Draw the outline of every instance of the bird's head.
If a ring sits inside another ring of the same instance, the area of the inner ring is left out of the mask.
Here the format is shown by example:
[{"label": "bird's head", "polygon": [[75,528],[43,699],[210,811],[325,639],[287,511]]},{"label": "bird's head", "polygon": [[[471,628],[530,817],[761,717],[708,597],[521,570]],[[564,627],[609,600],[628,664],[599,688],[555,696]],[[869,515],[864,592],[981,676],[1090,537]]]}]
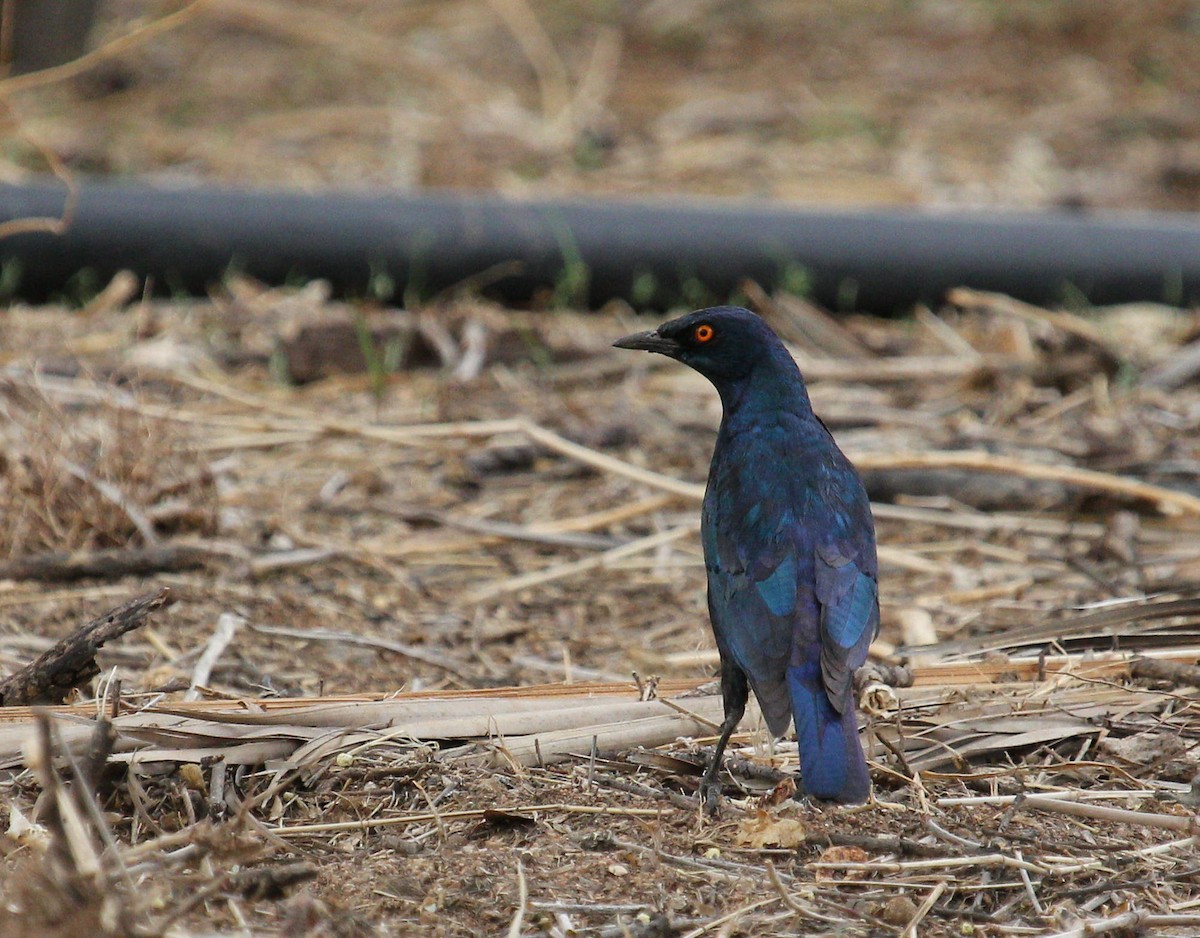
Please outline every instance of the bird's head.
[{"label": "bird's head", "polygon": [[613,343],[614,347],[655,352],[676,359],[698,371],[720,388],[748,377],[755,368],[766,360],[783,359],[793,368],[792,359],[776,335],[760,317],[743,308],[724,306],[699,310],[661,324],[657,329],[625,336]]}]

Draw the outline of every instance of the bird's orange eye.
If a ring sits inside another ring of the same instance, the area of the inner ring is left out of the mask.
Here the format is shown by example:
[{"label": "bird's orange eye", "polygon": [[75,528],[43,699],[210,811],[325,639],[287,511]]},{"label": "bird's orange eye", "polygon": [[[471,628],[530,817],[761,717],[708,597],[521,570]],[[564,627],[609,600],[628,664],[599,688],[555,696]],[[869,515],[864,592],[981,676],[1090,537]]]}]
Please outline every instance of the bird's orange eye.
[{"label": "bird's orange eye", "polygon": [[697,342],[704,343],[709,342],[715,335],[714,329],[709,324],[703,324],[696,327],[694,331],[694,337]]}]

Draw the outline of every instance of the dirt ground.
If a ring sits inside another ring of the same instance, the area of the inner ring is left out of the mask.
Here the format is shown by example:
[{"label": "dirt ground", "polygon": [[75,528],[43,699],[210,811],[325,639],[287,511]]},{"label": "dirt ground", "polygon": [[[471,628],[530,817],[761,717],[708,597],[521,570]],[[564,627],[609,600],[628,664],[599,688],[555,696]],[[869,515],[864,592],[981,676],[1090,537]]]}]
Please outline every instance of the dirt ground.
[{"label": "dirt ground", "polygon": [[[101,811],[70,823],[72,796],[38,794],[75,769],[0,749],[7,834],[0,835],[0,936],[129,934],[432,935],[1083,935],[1082,928],[1193,936],[1200,928],[1200,869],[1195,858],[1196,661],[1200,654],[1200,467],[1195,312],[1148,305],[1062,313],[968,292],[904,320],[834,319],[794,297],[755,297],[757,307],[793,345],[820,413],[862,469],[877,507],[884,623],[875,657],[884,686],[907,661],[912,687],[874,688],[867,729],[879,805],[843,810],[790,801],[793,743],[770,747],[748,719],[719,819],[702,819],[691,800],[710,735],[686,713],[653,745],[580,746],[566,757],[521,758],[518,742],[490,732],[335,747],[297,768],[283,754],[237,769],[180,757],[162,737],[143,770],[92,777]],[[80,699],[177,708],[220,624],[232,631],[202,681],[200,705],[250,710],[294,698],[473,692],[483,709],[512,688],[568,682],[557,692],[638,701],[634,670],[683,711],[702,712],[715,659],[706,617],[696,504],[720,413],[711,388],[681,367],[608,348],[639,324],[626,312],[505,311],[464,294],[419,311],[331,302],[318,285],[277,290],[233,279],[204,300],[162,303],[101,296],[81,310],[14,307],[1,314],[0,675],[12,672],[80,624],[138,594],[167,586],[175,602],[100,654],[101,673]],[[42,169],[47,147],[73,172],[243,184],[480,187],[518,195],[659,193],[748,196],[799,203],[1200,208],[1200,74],[1193,66],[1200,11],[1189,3],[800,3],[204,2],[177,27],[70,80],[7,97],[20,125],[0,158],[6,178]],[[100,31],[109,37],[178,6],[113,0]],[[203,729],[215,753],[231,745],[222,714]],[[1184,672],[1138,671],[1129,653],[1160,657]],[[127,571],[80,577],[73,564],[100,558]],[[33,716],[22,709],[0,720],[32,737]]]}]

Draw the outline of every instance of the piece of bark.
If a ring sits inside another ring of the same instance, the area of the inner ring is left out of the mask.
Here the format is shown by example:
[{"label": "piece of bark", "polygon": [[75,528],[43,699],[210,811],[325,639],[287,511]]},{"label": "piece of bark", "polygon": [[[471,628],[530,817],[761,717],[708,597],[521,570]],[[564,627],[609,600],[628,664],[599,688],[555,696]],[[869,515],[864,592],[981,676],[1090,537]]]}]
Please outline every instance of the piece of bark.
[{"label": "piece of bark", "polygon": [[105,643],[141,626],[150,614],[173,602],[170,589],[164,588],[136,598],[79,628],[53,646],[28,665],[0,681],[0,706],[23,706],[35,704],[55,704],[63,702],[70,691],[100,673],[95,659],[96,653]]},{"label": "piece of bark", "polygon": [[1131,676],[1137,678],[1163,680],[1177,686],[1184,685],[1200,687],[1200,665],[1144,657],[1134,658],[1131,667]]},{"label": "piece of bark", "polygon": [[144,575],[166,571],[176,572],[201,567],[211,557],[211,553],[202,549],[181,545],[159,545],[154,547],[130,549],[126,548],[103,549],[91,552],[55,552],[31,555],[0,563],[0,580],[35,580],[45,582],[68,582],[85,578],[114,579],[129,575]]}]

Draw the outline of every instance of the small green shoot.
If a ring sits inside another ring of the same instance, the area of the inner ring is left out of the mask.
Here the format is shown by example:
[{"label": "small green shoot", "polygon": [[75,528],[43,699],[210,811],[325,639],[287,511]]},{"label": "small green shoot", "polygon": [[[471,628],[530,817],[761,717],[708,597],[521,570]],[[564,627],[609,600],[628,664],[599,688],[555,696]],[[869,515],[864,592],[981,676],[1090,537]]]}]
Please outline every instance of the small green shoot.
[{"label": "small green shoot", "polygon": [[537,331],[525,323],[518,323],[515,328],[518,337],[527,350],[530,360],[536,369],[543,370],[553,364],[553,357],[550,349]]},{"label": "small green shoot", "polygon": [[404,309],[418,309],[429,299],[428,278],[429,257],[434,243],[434,236],[428,229],[421,229],[414,235],[410,248],[407,276],[402,298]]},{"label": "small green shoot", "polygon": [[681,278],[680,285],[680,294],[684,305],[696,310],[714,305],[716,297],[704,282],[697,275],[689,273]]},{"label": "small green shoot", "polygon": [[9,303],[14,299],[19,288],[23,273],[23,263],[20,257],[14,256],[5,259],[0,265],[0,302]]},{"label": "small green shoot", "polygon": [[857,304],[859,292],[859,282],[853,278],[844,278],[838,283],[836,303],[837,309],[842,312],[849,312],[855,310]]},{"label": "small green shoot", "polygon": [[[1164,272],[1162,296],[1164,305],[1180,308],[1185,306],[1186,302],[1184,294],[1184,278],[1182,268],[1177,265]],[[0,276],[0,285],[3,281]]]},{"label": "small green shoot", "polygon": [[590,270],[583,258],[573,234],[568,226],[562,220],[557,220],[553,227],[563,261],[563,266],[555,281],[552,297],[552,306],[557,309],[587,309],[590,280]]},{"label": "small green shoot", "polygon": [[64,303],[71,306],[82,307],[95,298],[103,287],[98,273],[94,268],[84,267],[75,272],[64,284],[61,293],[61,298]]},{"label": "small green shoot", "polygon": [[271,377],[276,383],[285,386],[294,386],[295,382],[292,375],[286,349],[282,342],[277,341],[272,350],[268,363],[268,370]]},{"label": "small green shoot", "polygon": [[366,294],[369,299],[381,304],[389,303],[396,294],[396,284],[395,279],[384,263],[373,259],[369,265],[369,270]]},{"label": "small green shoot", "polygon": [[634,275],[630,288],[630,300],[635,308],[646,308],[652,306],[659,291],[659,285],[655,274],[648,270],[641,270]]},{"label": "small green shoot", "polygon": [[378,409],[386,396],[389,372],[388,365],[388,354],[386,348],[381,350],[373,335],[366,317],[362,310],[355,310],[353,321],[355,333],[364,359],[367,372],[370,392]]},{"label": "small green shoot", "polygon": [[1070,281],[1064,281],[1061,288],[1061,304],[1064,308],[1073,312],[1078,312],[1089,309],[1092,305],[1084,291],[1078,286]]}]

